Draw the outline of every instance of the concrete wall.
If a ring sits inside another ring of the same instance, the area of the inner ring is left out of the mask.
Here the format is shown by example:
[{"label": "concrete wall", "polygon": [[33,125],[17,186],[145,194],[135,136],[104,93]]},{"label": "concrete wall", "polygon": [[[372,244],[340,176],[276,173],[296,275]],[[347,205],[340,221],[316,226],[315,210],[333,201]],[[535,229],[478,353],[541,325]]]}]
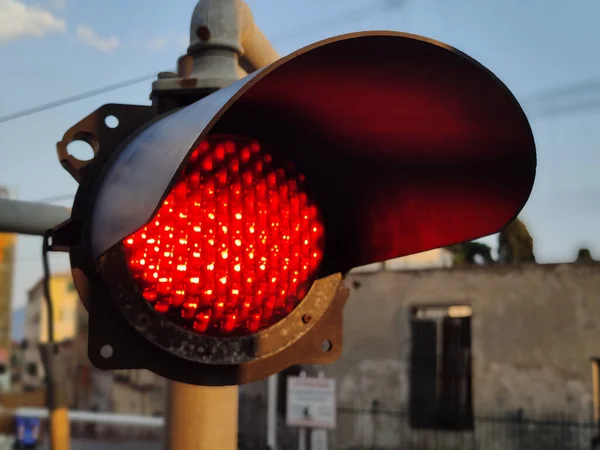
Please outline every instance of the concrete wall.
[{"label": "concrete wall", "polygon": [[340,382],[339,402],[344,405],[367,406],[375,399],[392,408],[405,408],[408,394],[407,364],[410,342],[410,306],[433,304],[469,304],[473,310],[473,376],[475,409],[478,414],[509,413],[519,408],[534,415],[561,412],[587,419],[591,413],[591,368],[589,358],[600,353],[600,265],[569,265],[565,264],[483,267],[411,272],[385,272],[349,275],[346,281],[352,292],[344,313],[344,352],[339,361],[324,368],[327,374],[336,376]]},{"label": "concrete wall", "polygon": [[[586,421],[591,419],[592,389],[590,357],[600,354],[600,265],[549,265],[498,266],[403,272],[382,272],[366,274],[350,274],[345,281],[352,293],[344,312],[344,352],[339,361],[323,368],[327,375],[338,379],[338,404],[342,407],[369,409],[375,399],[384,410],[406,411],[409,391],[408,362],[410,347],[410,306],[446,304],[468,304],[473,308],[472,334],[473,356],[473,397],[475,414],[481,416],[509,417],[521,408],[526,417],[537,418],[562,415],[574,420]],[[366,418],[348,416],[342,420],[338,429],[340,444],[351,446],[353,440],[364,441],[364,437],[355,434],[368,432],[368,427],[358,423]],[[399,431],[388,428],[379,432],[379,438],[393,443]]]}]

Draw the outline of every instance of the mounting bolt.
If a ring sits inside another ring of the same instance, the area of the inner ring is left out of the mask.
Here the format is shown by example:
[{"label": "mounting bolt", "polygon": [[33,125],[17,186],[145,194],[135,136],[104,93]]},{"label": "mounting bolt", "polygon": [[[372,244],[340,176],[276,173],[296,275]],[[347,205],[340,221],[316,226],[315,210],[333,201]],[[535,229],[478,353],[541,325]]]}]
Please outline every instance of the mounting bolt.
[{"label": "mounting bolt", "polygon": [[312,320],[312,316],[309,314],[304,314],[302,317],[302,319],[303,323],[307,324]]},{"label": "mounting bolt", "polygon": [[100,354],[102,358],[107,359],[111,358],[113,356],[114,350],[112,346],[107,344],[108,345],[103,345],[100,349]]}]

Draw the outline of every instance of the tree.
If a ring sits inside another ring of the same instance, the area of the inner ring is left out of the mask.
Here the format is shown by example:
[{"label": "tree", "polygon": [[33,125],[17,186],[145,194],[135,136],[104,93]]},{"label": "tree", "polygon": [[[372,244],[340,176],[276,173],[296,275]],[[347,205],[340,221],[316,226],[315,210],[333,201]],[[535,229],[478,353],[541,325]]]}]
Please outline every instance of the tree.
[{"label": "tree", "polygon": [[485,244],[477,242],[467,242],[455,245],[446,248],[454,255],[454,265],[471,264],[478,264],[482,263],[487,264],[495,263],[491,255],[491,248]]},{"label": "tree", "polygon": [[580,248],[577,255],[576,262],[595,262],[594,258],[593,258],[589,249],[587,248]]},{"label": "tree", "polygon": [[526,226],[521,220],[517,218],[500,232],[498,249],[499,257],[499,262],[504,263],[536,262],[533,245],[533,239]]}]

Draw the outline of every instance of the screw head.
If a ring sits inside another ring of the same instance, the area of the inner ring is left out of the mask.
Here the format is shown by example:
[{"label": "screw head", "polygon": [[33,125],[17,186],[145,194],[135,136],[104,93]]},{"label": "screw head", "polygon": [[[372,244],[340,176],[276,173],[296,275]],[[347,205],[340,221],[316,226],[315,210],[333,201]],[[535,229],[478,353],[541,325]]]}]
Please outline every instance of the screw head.
[{"label": "screw head", "polygon": [[105,345],[103,345],[100,349],[100,354],[102,358],[107,359],[111,358],[113,356],[114,350],[112,346],[107,344]]},{"label": "screw head", "polygon": [[302,319],[303,323],[307,324],[312,320],[312,316],[309,314],[304,314],[302,317]]}]

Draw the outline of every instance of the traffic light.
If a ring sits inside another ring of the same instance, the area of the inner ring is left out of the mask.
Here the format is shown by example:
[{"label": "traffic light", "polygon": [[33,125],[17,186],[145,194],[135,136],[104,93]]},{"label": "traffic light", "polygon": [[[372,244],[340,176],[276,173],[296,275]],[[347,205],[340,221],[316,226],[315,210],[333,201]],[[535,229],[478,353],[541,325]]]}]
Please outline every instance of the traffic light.
[{"label": "traffic light", "polygon": [[[164,113],[156,106],[104,105],[68,131],[57,147],[61,162],[80,184],[70,219],[53,230],[53,250],[69,250],[75,285],[89,312],[89,358],[101,369],[146,368],[173,380],[202,385],[233,385],[260,379],[294,364],[330,363],[342,353],[342,310],[348,295],[341,278],[352,267],[462,242],[495,233],[515,218],[531,193],[536,165],[534,141],[526,116],[508,89],[488,70],[455,49],[417,36],[392,32],[366,32],[340,36],[308,46],[197,101],[192,91],[180,108]],[[90,143],[96,156],[87,163],[69,155],[67,145],[78,139]],[[114,129],[105,125],[106,116],[115,116],[120,123]]]}]

